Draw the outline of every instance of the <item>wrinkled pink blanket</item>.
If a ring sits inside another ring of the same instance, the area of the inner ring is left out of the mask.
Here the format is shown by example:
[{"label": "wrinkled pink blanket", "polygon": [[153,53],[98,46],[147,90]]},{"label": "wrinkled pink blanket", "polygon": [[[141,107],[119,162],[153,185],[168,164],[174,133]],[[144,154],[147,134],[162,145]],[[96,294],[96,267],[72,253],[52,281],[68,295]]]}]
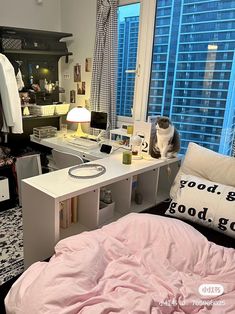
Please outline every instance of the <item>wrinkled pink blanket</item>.
[{"label": "wrinkled pink blanket", "polygon": [[[60,314],[66,314],[81,313],[85,314],[128,313],[132,314],[161,313],[210,313],[214,314],[235,313],[235,250],[221,247],[211,243],[203,236],[193,228],[185,223],[175,219],[145,214],[129,214],[121,219],[98,230],[83,233],[60,241],[55,248],[55,254],[49,262],[38,262],[32,265],[14,284],[5,300],[8,313],[35,314],[41,313]],[[199,287],[203,284],[212,284],[203,288],[205,296],[199,294]],[[219,296],[209,295],[222,292],[222,287],[225,291]]]}]

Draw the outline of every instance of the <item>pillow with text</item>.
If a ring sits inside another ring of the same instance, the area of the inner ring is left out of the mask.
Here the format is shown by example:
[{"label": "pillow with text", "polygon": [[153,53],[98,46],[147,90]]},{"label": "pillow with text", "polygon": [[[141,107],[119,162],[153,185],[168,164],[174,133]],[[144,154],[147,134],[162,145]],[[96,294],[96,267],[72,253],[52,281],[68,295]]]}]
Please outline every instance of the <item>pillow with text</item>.
[{"label": "pillow with text", "polygon": [[179,218],[190,220],[196,223],[212,228],[229,236],[235,238],[235,187],[229,186],[214,182],[198,177],[190,175],[186,175],[182,174],[179,183],[175,196],[172,200],[166,213],[167,214]]},{"label": "pillow with text", "polygon": [[187,149],[184,160],[182,161],[181,166],[178,173],[175,178],[174,182],[171,188],[170,193],[171,198],[174,198],[179,184],[179,179],[182,174],[195,176],[204,178],[208,180],[235,187],[235,158],[218,153],[194,143],[190,142]]}]

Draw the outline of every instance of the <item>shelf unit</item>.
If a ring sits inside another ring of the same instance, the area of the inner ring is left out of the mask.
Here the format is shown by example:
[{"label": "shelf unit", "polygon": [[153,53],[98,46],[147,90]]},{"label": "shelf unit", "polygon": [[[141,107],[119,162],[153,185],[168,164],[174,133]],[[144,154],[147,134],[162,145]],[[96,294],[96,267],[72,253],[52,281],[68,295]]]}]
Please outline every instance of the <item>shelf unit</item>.
[{"label": "shelf unit", "polygon": [[[179,167],[179,159],[177,158],[165,161],[156,159],[150,160],[136,160],[130,165],[122,165],[122,154],[117,154],[99,160],[95,162],[106,167],[106,173],[99,177],[85,180],[72,178],[68,175],[68,169],[64,169],[47,174],[23,180],[22,185],[22,200],[24,235],[24,246],[25,266],[26,268],[34,262],[38,260],[44,260],[53,254],[55,244],[61,239],[70,235],[79,233],[85,230],[93,230],[113,221],[131,212],[140,212],[154,206],[161,201],[169,197],[170,186],[174,179]],[[66,229],[60,229],[60,217],[59,213],[60,209],[60,202],[74,197],[78,197],[78,223],[72,225]],[[106,220],[102,217],[102,224],[100,221],[100,191],[102,187],[111,190],[113,202],[115,202],[113,217]],[[141,204],[136,204],[133,195],[133,190],[135,186],[142,195],[142,200]]]},{"label": "shelf unit", "polygon": [[17,50],[19,49],[11,50],[5,49],[4,52],[6,54],[21,54],[38,55],[46,55],[63,56],[68,56],[72,55],[72,52],[55,51],[51,50],[52,51],[36,50]]},{"label": "shelf unit", "polygon": [[[134,212],[138,213],[152,207],[161,202],[169,198],[169,191],[178,170],[178,162],[169,165],[147,171],[137,175],[137,185],[135,189],[142,195],[142,199],[141,204],[137,204],[133,196],[133,181],[134,175],[127,178],[105,186],[106,189],[111,190],[112,198],[115,203],[114,215],[112,219],[107,219],[106,224],[116,220],[118,218],[129,213]],[[103,226],[99,221],[99,211],[100,189],[97,189],[79,196],[79,205],[78,210],[79,222],[90,230]]]},{"label": "shelf unit", "polygon": [[[112,141],[116,141],[116,143],[118,146],[126,148],[126,147],[130,147],[130,139],[132,135],[133,134],[127,134],[127,130],[122,128],[117,129],[111,130],[110,131],[110,140]],[[126,144],[119,144],[119,142],[123,142],[122,141],[126,142]]]},{"label": "shelf unit", "polygon": [[59,57],[73,55],[68,50],[65,42],[59,41],[63,38],[71,37],[73,35],[70,33],[56,32],[38,30],[30,29],[18,28],[12,27],[0,26],[0,51],[7,55],[36,55],[55,56]]},{"label": "shelf unit", "polygon": [[[70,228],[64,229],[60,228],[60,239],[89,230],[95,229],[112,222],[131,212],[139,213],[160,203],[169,198],[169,191],[178,170],[179,164],[176,162],[168,165],[153,169],[149,171],[138,174],[135,183],[136,188],[133,187],[133,178],[137,176],[131,176],[127,178],[102,187],[111,190],[113,202],[115,203],[113,216],[111,219],[107,219],[102,223],[100,223],[100,211],[99,207],[100,197],[100,188],[88,192],[79,196],[78,217],[79,222],[71,224]],[[142,193],[141,194],[143,198],[141,204],[135,203],[134,195],[135,189]]]},{"label": "shelf unit", "polygon": [[23,120],[26,119],[26,120],[29,119],[35,119],[33,120],[38,119],[43,119],[41,118],[45,119],[54,118],[52,117],[57,118],[66,116],[66,114],[54,114],[52,115],[47,115],[43,116],[35,115],[22,116]]},{"label": "shelf unit", "polygon": [[[58,68],[58,62],[64,55],[67,61],[72,52],[69,52],[66,43],[66,39],[73,36],[72,33],[58,32],[20,28],[4,26],[0,26],[0,52],[6,55],[14,66],[19,63],[21,64],[20,68],[23,78],[25,86],[25,91],[32,89],[32,78],[34,84],[40,84],[40,80],[48,79],[46,81],[54,83],[59,81]],[[33,133],[33,128],[43,126],[50,125],[59,128],[62,118],[59,118],[63,115],[43,116],[38,117],[32,116],[23,116],[23,134],[8,134],[8,146],[18,152],[25,146],[31,146],[29,135]],[[33,97],[30,101],[42,105],[51,104],[55,102],[59,102],[59,94],[64,91],[60,89],[50,93],[43,91],[29,94]]]}]

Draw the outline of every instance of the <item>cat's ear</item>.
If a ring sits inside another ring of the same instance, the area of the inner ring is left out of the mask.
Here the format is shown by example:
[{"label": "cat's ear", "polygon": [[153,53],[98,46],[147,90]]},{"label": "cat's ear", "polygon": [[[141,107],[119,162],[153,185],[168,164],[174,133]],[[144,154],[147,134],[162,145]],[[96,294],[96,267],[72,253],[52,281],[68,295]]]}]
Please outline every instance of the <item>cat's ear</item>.
[{"label": "cat's ear", "polygon": [[162,117],[160,116],[159,115],[156,119],[156,124],[160,121]]}]

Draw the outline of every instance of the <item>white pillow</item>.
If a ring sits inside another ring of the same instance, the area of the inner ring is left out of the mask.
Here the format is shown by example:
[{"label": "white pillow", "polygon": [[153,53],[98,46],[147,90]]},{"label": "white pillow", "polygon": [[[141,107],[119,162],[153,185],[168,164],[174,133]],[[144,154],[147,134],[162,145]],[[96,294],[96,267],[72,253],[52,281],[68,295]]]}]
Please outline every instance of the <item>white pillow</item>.
[{"label": "white pillow", "polygon": [[210,227],[227,235],[235,238],[235,188],[231,186],[227,186],[222,184],[210,181],[199,177],[183,174],[181,176],[177,191],[166,213],[167,214],[176,217],[190,220],[199,224]]},{"label": "white pillow", "polygon": [[226,185],[235,186],[235,158],[223,155],[215,152],[191,142],[190,142],[183,162],[175,179],[171,189],[170,194],[171,198],[175,198],[176,191],[179,183],[179,179],[182,174],[189,174],[204,178],[208,180],[218,182]]}]

